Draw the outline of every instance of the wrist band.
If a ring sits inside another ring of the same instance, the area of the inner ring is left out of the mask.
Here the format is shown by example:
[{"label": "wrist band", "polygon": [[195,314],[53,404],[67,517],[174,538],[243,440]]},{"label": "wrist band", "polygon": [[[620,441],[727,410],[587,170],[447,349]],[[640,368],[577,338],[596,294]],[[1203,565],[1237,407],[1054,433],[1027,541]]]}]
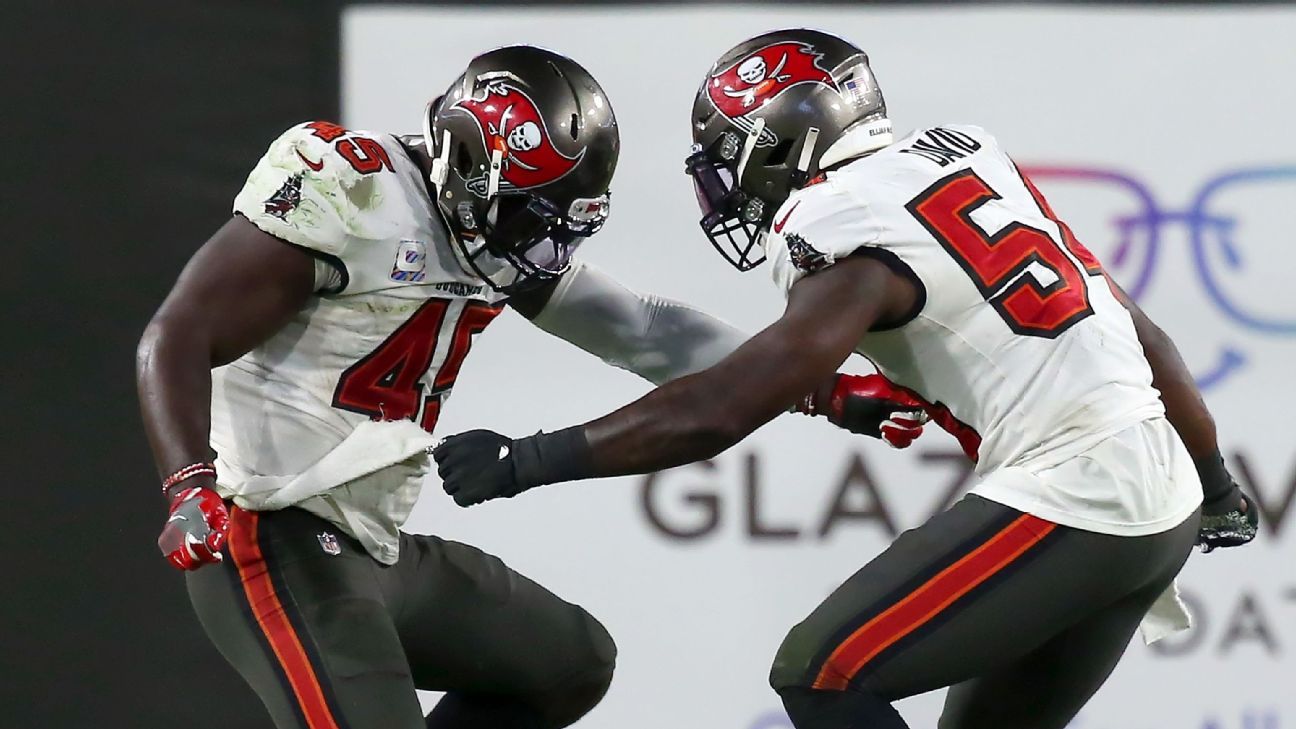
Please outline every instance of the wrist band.
[{"label": "wrist band", "polygon": [[513,456],[514,474],[521,490],[547,484],[584,479],[592,476],[592,454],[582,425],[550,433],[541,433],[514,441]]},{"label": "wrist band", "polygon": [[168,494],[169,489],[181,482],[190,478],[201,475],[216,476],[216,469],[213,463],[194,463],[181,468],[168,476],[163,480],[161,490],[164,495]]},{"label": "wrist band", "polygon": [[1210,455],[1194,461],[1203,488],[1203,499],[1202,514],[1207,515],[1218,515],[1240,508],[1243,496],[1234,479],[1228,471],[1221,454],[1217,450]]}]

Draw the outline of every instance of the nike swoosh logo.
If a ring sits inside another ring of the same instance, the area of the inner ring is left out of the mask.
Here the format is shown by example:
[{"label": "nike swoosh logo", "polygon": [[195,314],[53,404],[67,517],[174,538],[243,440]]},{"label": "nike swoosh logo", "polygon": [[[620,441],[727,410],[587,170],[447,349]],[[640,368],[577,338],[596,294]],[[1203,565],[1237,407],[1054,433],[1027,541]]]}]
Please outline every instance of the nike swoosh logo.
[{"label": "nike swoosh logo", "polygon": [[776,221],[773,227],[774,233],[781,233],[784,226],[792,213],[800,203],[801,201],[797,200],[780,221]]},{"label": "nike swoosh logo", "polygon": [[167,523],[178,521],[186,521],[188,520],[186,516],[179,514],[175,514],[170,517],[167,521]]},{"label": "nike swoosh logo", "polygon": [[321,171],[324,165],[323,161],[316,162],[312,161],[303,155],[300,150],[295,150],[297,155],[302,161],[305,164],[313,171],[317,172]]}]

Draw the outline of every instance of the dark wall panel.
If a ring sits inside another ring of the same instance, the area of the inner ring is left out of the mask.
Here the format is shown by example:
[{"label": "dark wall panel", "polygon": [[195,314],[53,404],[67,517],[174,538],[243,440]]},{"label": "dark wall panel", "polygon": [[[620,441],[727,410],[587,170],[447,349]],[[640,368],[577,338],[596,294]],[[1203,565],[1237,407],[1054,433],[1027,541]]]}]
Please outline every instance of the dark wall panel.
[{"label": "dark wall panel", "polygon": [[260,705],[202,636],[184,593],[183,578],[162,563],[153,544],[164,512],[134,403],[133,352],[139,333],[189,254],[228,217],[231,197],[266,145],[284,127],[303,119],[336,116],[337,7],[331,2],[26,2],[5,4],[3,98],[6,159],[2,205],[10,257],[0,275],[10,333],[4,348],[4,470],[10,494],[0,538],[7,580],[3,614],[5,674],[0,683],[0,727],[269,727]]}]

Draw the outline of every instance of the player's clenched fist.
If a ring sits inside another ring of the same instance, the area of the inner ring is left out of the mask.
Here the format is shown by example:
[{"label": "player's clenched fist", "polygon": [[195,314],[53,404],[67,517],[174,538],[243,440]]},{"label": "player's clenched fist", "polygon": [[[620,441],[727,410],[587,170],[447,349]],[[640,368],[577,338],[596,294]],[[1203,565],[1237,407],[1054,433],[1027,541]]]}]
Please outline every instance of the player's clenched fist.
[{"label": "player's clenched fist", "polygon": [[193,570],[205,565],[222,561],[221,549],[226,539],[229,527],[229,516],[221,496],[212,489],[204,487],[194,487],[179,491],[173,498],[168,519],[158,541],[159,548],[169,563],[181,570]]},{"label": "player's clenched fist", "polygon": [[513,496],[528,487],[519,484],[514,467],[514,440],[488,430],[474,430],[446,438],[438,444],[433,453],[445,491],[461,506],[469,506],[496,498]]},{"label": "player's clenched fist", "polygon": [[824,415],[834,424],[851,432],[881,439],[893,448],[906,448],[918,437],[929,418],[923,403],[879,374],[859,375],[840,374],[835,377],[831,391],[827,393],[820,392],[809,396],[797,409],[809,415]]},{"label": "player's clenched fist", "polygon": [[1230,548],[1248,544],[1256,538],[1259,528],[1259,512],[1253,500],[1248,498],[1239,487],[1218,452],[1209,457],[1198,460],[1195,464],[1202,482],[1204,495],[1197,544],[1204,553],[1219,548]]},{"label": "player's clenched fist", "polygon": [[445,491],[461,506],[468,506],[503,497],[511,497],[537,486],[589,477],[589,447],[582,427],[575,427],[552,433],[541,432],[524,438],[512,439],[488,430],[474,430],[445,438],[432,450]]}]

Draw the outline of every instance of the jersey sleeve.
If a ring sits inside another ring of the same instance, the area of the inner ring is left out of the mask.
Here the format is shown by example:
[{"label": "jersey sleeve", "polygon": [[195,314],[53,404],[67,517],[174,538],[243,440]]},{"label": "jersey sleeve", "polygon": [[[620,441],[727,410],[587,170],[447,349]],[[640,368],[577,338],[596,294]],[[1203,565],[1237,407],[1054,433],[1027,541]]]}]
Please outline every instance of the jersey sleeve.
[{"label": "jersey sleeve", "polygon": [[866,203],[828,181],[804,189],[788,199],[775,214],[773,225],[766,243],[767,255],[773,266],[772,274],[777,285],[786,293],[799,280],[805,276],[833,265],[836,261],[856,253],[865,248],[879,246],[884,238],[881,223]]},{"label": "jersey sleeve", "polygon": [[323,138],[339,128],[317,122],[293,126],[274,141],[249,175],[244,185],[234,199],[233,210],[266,232],[288,242],[344,261],[350,244],[364,233],[356,228],[363,220],[367,181],[336,152],[335,146]]}]

